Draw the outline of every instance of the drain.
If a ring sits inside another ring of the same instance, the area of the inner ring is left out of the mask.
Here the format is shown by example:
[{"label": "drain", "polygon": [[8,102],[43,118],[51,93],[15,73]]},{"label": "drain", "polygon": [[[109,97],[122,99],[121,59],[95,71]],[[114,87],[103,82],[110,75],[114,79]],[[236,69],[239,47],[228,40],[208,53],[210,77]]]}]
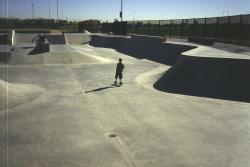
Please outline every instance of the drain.
[{"label": "drain", "polygon": [[112,133],[108,135],[110,136],[108,137],[113,138],[115,138],[119,135],[113,134]]}]

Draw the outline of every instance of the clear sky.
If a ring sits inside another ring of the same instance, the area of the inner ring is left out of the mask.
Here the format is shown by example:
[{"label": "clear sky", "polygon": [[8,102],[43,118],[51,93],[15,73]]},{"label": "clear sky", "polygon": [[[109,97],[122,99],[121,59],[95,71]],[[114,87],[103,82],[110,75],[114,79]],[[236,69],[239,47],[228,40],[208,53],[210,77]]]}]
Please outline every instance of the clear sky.
[{"label": "clear sky", "polygon": [[[206,17],[229,15],[233,15],[250,13],[250,0],[123,0],[124,6],[124,20],[143,19],[168,19],[183,18]],[[120,0],[59,0],[59,14],[60,18],[71,20],[99,19],[103,21],[112,21],[116,18],[119,19],[120,4]],[[35,17],[49,18],[48,3],[50,1],[51,11],[51,17],[56,19],[56,0],[4,0],[0,0],[0,17],[4,17],[8,14],[9,17],[22,18],[32,18],[32,9],[31,4],[34,3]]]}]

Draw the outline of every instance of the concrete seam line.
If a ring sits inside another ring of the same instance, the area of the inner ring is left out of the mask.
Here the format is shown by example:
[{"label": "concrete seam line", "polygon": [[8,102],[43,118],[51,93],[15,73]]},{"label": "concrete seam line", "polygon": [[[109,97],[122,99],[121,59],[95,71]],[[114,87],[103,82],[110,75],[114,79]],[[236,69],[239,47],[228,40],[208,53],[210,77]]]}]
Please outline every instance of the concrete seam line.
[{"label": "concrete seam line", "polygon": [[[129,157],[129,151],[126,150],[124,144],[122,144],[122,143],[118,136],[115,136],[115,142],[118,147],[118,149],[121,153],[121,155],[129,165],[131,167],[137,167],[136,163],[135,162],[131,157],[130,155]],[[105,110],[101,110],[101,112],[96,106],[95,104],[94,107],[96,111],[100,111],[101,113],[101,120],[100,120],[103,127],[105,133],[110,134],[115,134],[112,129],[108,122],[106,121],[105,116]],[[92,96],[97,96],[93,94]]]},{"label": "concrete seam line", "polygon": [[78,80],[76,76],[73,72],[70,66],[69,68],[67,68],[71,76],[72,80],[74,80],[75,84],[78,85],[79,90],[80,88],[80,92],[82,95],[84,91],[82,87],[82,86]]},{"label": "concrete seam line", "polygon": [[126,150],[124,145],[122,143],[120,139],[119,138],[119,137],[114,138],[116,139],[116,142],[119,146],[124,155],[125,157],[126,155],[127,161],[129,161],[131,167],[137,167],[136,163],[135,162],[131,157],[130,155],[129,157],[129,151]]}]

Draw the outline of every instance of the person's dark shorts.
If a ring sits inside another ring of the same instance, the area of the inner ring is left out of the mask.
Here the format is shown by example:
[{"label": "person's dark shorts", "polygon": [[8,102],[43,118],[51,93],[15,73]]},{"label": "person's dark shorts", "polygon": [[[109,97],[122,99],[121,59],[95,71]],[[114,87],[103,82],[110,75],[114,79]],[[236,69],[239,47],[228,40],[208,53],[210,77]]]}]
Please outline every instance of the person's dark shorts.
[{"label": "person's dark shorts", "polygon": [[123,77],[122,73],[116,73],[115,78],[117,79],[119,76],[119,79],[122,79]]}]

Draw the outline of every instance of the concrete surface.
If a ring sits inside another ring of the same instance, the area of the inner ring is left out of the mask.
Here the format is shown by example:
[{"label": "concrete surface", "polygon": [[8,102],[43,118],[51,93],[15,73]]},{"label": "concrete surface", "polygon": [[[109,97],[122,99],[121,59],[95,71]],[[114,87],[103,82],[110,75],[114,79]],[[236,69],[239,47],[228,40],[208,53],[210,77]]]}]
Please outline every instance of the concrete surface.
[{"label": "concrete surface", "polygon": [[65,38],[66,44],[71,45],[80,45],[89,43],[91,41],[91,37],[90,35],[85,33],[86,34],[80,33],[66,33],[64,34]]},{"label": "concrete surface", "polygon": [[11,59],[9,64],[14,65],[31,65],[38,64],[42,65],[55,64],[76,64],[97,63],[101,63],[99,60],[94,57],[94,55],[90,54],[80,51],[76,47],[73,50],[73,46],[59,45],[50,45],[50,52],[47,52],[33,55],[32,52],[35,47],[31,46],[21,47],[15,47],[14,46],[15,50],[12,55],[12,59]]},{"label": "concrete surface", "polygon": [[14,40],[14,45],[23,44],[28,44],[33,42],[31,41],[39,35],[40,34],[35,33],[31,34],[23,33],[15,33]]},{"label": "concrete surface", "polygon": [[[158,81],[174,63],[157,63],[149,56],[144,56],[137,52],[132,56],[126,55],[122,50],[116,50],[108,48],[98,48],[88,45],[67,46],[63,45],[53,45],[50,53],[46,55],[28,55],[30,48],[25,44],[23,49],[19,44],[15,50],[11,64],[0,66],[0,80],[9,92],[13,89],[8,87],[9,84],[18,90],[20,84],[25,87],[29,85],[41,89],[39,96],[14,106],[7,96],[13,96],[13,94],[1,95],[2,102],[7,105],[0,113],[0,164],[4,167],[92,167],[150,167],[154,166],[161,167],[169,166],[174,167],[186,166],[191,167],[250,167],[249,157],[250,153],[250,104],[248,103],[167,93],[153,88],[154,83]],[[125,63],[124,82],[123,87],[112,87],[112,85],[117,58],[123,58]],[[176,51],[170,50],[172,54],[166,53],[167,57],[173,54],[181,58],[181,51],[197,47],[184,45],[182,49]],[[80,57],[82,62],[67,60],[66,55],[77,54],[76,58]],[[44,57],[53,57],[57,56],[55,64],[51,61],[44,61]],[[23,97],[23,93],[16,91],[15,96]],[[173,44],[177,48],[181,48]]]}]

